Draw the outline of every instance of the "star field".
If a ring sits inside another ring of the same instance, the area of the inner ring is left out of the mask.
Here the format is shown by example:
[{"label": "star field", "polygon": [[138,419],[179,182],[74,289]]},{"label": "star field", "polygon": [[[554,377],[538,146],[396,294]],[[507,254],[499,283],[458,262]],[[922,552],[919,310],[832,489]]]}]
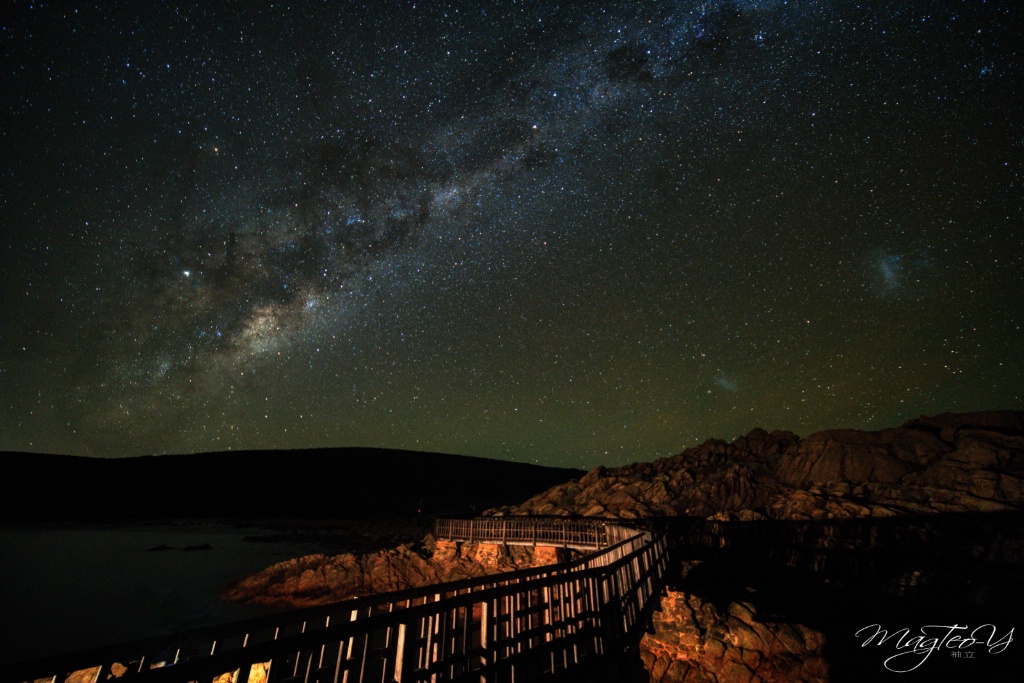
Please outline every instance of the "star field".
[{"label": "star field", "polygon": [[1021,12],[1009,2],[685,1],[606,3],[495,2],[103,3],[14,2],[0,25],[4,98],[0,105],[3,328],[0,332],[0,449],[108,456],[260,448],[375,446],[447,452],[589,468],[661,457],[710,437],[732,438],[756,426],[808,432],[831,427],[879,428],[929,413],[1020,407],[1024,396],[1024,231]]}]

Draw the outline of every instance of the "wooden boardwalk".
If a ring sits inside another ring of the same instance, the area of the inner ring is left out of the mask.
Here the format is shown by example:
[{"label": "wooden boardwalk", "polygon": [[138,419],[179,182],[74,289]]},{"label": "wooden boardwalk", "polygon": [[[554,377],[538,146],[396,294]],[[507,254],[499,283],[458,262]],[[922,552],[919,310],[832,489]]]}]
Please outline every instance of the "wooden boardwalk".
[{"label": "wooden boardwalk", "polygon": [[483,683],[519,683],[545,677],[570,678],[581,667],[594,672],[605,662],[635,651],[655,608],[667,562],[665,538],[660,534],[597,521],[511,517],[437,521],[434,532],[442,540],[565,547],[591,551],[576,561],[355,599],[263,618],[8,667],[0,673],[0,682],[98,683],[106,680],[241,683],[288,681],[343,683],[368,682],[472,681]]}]

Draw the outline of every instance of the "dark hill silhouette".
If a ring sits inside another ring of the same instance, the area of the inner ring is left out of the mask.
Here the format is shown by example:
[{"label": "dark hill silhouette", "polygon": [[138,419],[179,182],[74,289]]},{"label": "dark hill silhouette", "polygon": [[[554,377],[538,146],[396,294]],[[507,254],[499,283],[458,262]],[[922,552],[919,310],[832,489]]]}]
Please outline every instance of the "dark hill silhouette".
[{"label": "dark hill silhouette", "polygon": [[515,503],[572,478],[582,476],[583,471],[456,455],[367,448],[341,448],[283,451],[246,451],[108,459],[59,455],[9,452],[2,455],[9,476],[0,499],[0,519],[6,522],[111,522],[162,519],[358,519],[425,514],[471,514],[492,506]]}]

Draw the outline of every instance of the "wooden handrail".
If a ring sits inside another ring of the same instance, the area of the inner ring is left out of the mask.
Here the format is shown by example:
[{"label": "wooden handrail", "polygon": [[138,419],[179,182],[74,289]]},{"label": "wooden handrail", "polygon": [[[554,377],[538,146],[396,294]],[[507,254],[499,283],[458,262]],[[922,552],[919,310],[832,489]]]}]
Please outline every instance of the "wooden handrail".
[{"label": "wooden handrail", "polygon": [[541,545],[588,550],[594,550],[610,545],[608,530],[623,528],[614,524],[601,521],[560,518],[516,517],[499,517],[495,518],[478,518],[473,520],[453,519],[437,519],[434,524],[434,536],[439,539],[480,543],[499,543],[507,545]]}]

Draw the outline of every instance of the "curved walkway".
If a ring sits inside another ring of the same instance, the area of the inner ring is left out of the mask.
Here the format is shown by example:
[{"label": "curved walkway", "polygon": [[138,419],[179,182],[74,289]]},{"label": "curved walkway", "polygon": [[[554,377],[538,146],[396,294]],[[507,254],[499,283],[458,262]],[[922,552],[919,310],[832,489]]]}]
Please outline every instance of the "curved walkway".
[{"label": "curved walkway", "polygon": [[236,623],[7,667],[0,675],[0,682],[98,683],[115,677],[127,681],[216,681],[220,683],[258,683],[278,681],[383,682],[441,681],[520,682],[546,677],[572,678],[574,670],[598,671],[605,662],[635,652],[657,602],[666,565],[666,542],[661,534],[600,521],[535,518],[480,518],[473,520],[437,520],[436,537],[450,541],[566,547],[592,550],[576,560],[525,570],[371,596]]}]

